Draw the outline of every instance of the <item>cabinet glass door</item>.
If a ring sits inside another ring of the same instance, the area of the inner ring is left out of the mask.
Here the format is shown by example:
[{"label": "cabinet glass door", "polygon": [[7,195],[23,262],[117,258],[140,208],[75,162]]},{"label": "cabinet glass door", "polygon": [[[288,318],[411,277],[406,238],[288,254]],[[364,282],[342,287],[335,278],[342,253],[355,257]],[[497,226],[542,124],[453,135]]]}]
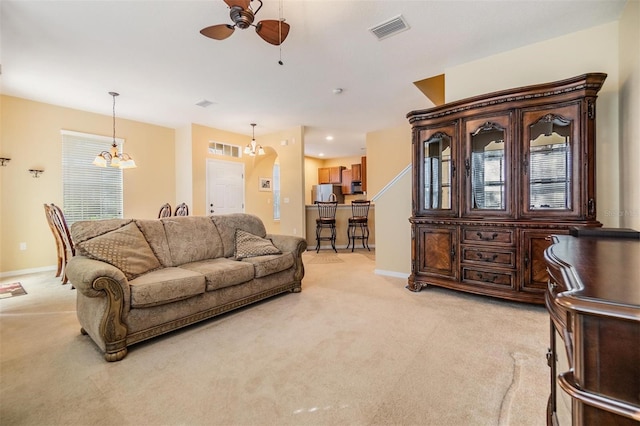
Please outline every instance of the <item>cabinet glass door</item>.
[{"label": "cabinet glass door", "polygon": [[446,129],[426,130],[420,131],[421,143],[419,160],[421,164],[420,179],[419,209],[421,213],[437,212],[441,214],[445,211],[453,212],[454,189],[452,182],[455,176],[453,141],[454,127]]},{"label": "cabinet glass door", "polygon": [[577,106],[563,108],[552,112],[546,111],[524,114],[525,137],[523,141],[525,148],[522,164],[523,174],[523,185],[526,195],[524,209],[526,215],[570,215],[578,211],[578,203],[574,189],[579,179],[579,170],[575,170],[576,159],[580,155],[576,150],[578,145],[577,136],[577,131],[573,118],[577,112]]},{"label": "cabinet glass door", "polygon": [[570,173],[571,163],[571,122],[555,115],[549,114],[530,126],[529,153],[528,157],[529,171],[529,179],[530,209],[571,209],[571,177]]},{"label": "cabinet glass door", "polygon": [[481,120],[473,120],[466,123],[467,143],[467,151],[465,160],[466,180],[466,214],[480,216],[509,214],[511,210],[508,189],[509,163],[509,135],[508,131],[509,121],[509,115]]}]

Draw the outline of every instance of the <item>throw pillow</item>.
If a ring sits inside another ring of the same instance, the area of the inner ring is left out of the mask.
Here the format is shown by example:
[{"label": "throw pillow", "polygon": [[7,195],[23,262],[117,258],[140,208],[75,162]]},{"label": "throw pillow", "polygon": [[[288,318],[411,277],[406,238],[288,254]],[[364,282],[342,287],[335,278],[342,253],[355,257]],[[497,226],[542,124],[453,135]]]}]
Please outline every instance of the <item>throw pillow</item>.
[{"label": "throw pillow", "polygon": [[128,280],[132,280],[138,276],[161,266],[157,258],[150,247],[144,236],[135,223],[136,222],[132,222],[125,226],[98,236],[80,243],[78,245],[84,254],[88,257],[108,263],[118,268],[124,273]]},{"label": "throw pillow", "polygon": [[240,229],[236,229],[235,236],[235,249],[234,256],[236,260],[240,260],[247,258],[275,254],[283,254],[278,248],[274,246],[271,240],[265,239]]}]

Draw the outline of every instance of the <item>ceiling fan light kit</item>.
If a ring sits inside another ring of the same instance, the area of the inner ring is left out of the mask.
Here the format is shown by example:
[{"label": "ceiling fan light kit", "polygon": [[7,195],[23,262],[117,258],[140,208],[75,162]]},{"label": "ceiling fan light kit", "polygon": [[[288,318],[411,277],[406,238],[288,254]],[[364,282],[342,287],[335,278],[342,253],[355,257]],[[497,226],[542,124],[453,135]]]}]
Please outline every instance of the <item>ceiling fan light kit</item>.
[{"label": "ceiling fan light kit", "polygon": [[[271,44],[275,45],[279,45],[284,42],[289,32],[290,26],[283,19],[273,20],[262,20],[254,24],[255,17],[261,8],[263,4],[261,0],[224,0],[230,9],[230,17],[234,24],[220,24],[207,27],[199,31],[204,36],[217,40],[223,40],[232,35],[236,27],[242,29],[246,29],[253,25],[256,29],[256,32],[262,39]],[[251,8],[250,3],[254,1],[260,3],[255,11]]]}]

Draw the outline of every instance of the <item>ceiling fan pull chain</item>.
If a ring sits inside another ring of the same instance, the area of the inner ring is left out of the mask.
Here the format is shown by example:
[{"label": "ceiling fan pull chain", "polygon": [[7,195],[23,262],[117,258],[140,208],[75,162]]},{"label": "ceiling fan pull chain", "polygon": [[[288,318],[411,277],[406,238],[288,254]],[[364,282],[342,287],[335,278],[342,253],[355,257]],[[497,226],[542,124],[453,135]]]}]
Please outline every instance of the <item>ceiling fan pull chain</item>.
[{"label": "ceiling fan pull chain", "polygon": [[282,33],[283,11],[283,0],[280,0],[279,3],[279,59],[278,64],[282,66],[283,65],[282,56]]}]

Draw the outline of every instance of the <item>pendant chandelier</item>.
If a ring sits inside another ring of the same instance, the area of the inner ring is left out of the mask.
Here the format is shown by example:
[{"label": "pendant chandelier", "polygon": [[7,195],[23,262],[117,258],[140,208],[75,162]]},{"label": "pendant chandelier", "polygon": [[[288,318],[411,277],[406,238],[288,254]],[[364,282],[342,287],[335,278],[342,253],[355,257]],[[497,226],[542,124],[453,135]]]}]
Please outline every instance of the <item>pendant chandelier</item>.
[{"label": "pendant chandelier", "polygon": [[265,152],[262,146],[257,144],[255,140],[255,128],[256,124],[255,123],[251,123],[252,129],[252,139],[250,143],[246,146],[244,150],[244,154],[247,154],[251,156],[261,155],[265,155]]},{"label": "pendant chandelier", "polygon": [[119,169],[135,168],[137,167],[132,157],[126,153],[119,153],[118,147],[116,143],[115,132],[115,97],[120,95],[115,92],[108,92],[113,98],[113,142],[109,151],[103,151],[96,156],[93,162],[93,164],[99,167],[106,167],[110,161],[110,167],[121,168]]}]

